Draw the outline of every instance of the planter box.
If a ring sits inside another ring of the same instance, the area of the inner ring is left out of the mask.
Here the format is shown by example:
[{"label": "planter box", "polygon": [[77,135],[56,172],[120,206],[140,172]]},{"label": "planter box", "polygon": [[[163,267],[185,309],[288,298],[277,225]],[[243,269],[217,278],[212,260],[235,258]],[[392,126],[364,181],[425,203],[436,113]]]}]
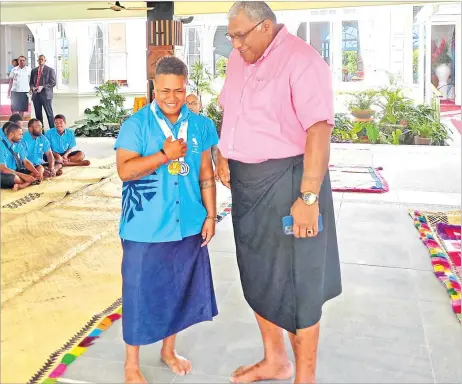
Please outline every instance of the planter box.
[{"label": "planter box", "polygon": [[431,145],[431,138],[424,138],[419,136],[415,136],[414,139],[414,144],[417,145]]}]

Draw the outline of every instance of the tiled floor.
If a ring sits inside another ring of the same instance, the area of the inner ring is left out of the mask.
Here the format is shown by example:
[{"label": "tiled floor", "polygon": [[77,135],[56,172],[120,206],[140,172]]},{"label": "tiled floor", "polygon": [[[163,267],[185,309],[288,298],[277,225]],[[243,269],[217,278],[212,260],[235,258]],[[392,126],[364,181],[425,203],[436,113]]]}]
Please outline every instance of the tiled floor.
[{"label": "tiled floor", "polygon": [[[322,325],[318,366],[318,383],[462,383],[462,330],[451,310],[447,294],[432,273],[426,249],[421,243],[406,210],[411,207],[435,209],[460,206],[460,153],[428,149],[422,150],[401,148],[366,147],[357,163],[366,161],[389,170],[391,192],[385,195],[335,194],[335,205],[338,235],[342,266],[343,294],[325,305]],[[217,227],[217,234],[210,246],[213,274],[220,313],[214,322],[196,325],[180,334],[178,341],[178,351],[193,360],[194,372],[187,377],[175,377],[159,360],[160,344],[142,347],[141,360],[146,378],[152,383],[227,383],[229,375],[237,366],[255,361],[262,357],[262,347],[257,326],[252,313],[242,296],[236,263],[231,221],[229,215]],[[121,338],[121,324],[119,320],[84,355],[68,368],[62,382],[118,383],[123,381],[124,345]],[[337,155],[354,165],[355,149],[334,146],[333,159]],[[437,174],[438,183],[434,183],[429,175],[425,176],[426,165],[421,160],[425,158]],[[219,189],[220,198],[226,197],[227,191]]]}]

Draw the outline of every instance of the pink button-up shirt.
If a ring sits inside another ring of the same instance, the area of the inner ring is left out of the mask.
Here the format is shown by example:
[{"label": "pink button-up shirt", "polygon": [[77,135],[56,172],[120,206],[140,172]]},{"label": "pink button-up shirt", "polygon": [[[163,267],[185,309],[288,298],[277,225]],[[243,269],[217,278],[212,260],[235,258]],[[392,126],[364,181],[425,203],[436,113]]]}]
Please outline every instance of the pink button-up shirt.
[{"label": "pink button-up shirt", "polygon": [[326,121],[330,124],[334,125],[333,93],[330,68],[321,57],[316,50],[301,39],[289,33],[284,26],[258,61],[254,64],[246,64],[236,49],[232,51],[227,65],[226,80],[218,101],[224,110],[219,148],[224,157],[247,163],[257,163],[272,159],[285,158],[305,153],[306,131],[317,122]]}]

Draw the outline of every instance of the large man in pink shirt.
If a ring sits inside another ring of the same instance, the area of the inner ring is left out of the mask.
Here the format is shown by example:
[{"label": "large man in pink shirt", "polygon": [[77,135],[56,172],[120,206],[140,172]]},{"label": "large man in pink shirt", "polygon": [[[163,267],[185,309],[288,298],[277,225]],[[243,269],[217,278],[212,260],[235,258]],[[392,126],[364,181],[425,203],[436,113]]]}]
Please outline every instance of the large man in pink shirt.
[{"label": "large man in pink shirt", "polygon": [[[229,59],[225,84],[219,100],[224,112],[217,171],[221,181],[231,189],[233,201],[233,223],[239,269],[245,298],[255,313],[262,335],[265,354],[264,359],[256,364],[238,368],[230,379],[239,384],[268,379],[288,379],[294,375],[294,367],[288,358],[283,339],[283,329],[288,331],[296,359],[295,383],[314,383],[320,318],[323,304],[341,293],[341,280],[331,187],[328,170],[331,130],[334,122],[333,95],[330,69],[314,48],[289,33],[285,26],[276,23],[276,16],[265,2],[235,2],[229,13],[228,35],[234,47]],[[294,218],[293,236],[283,234],[282,218],[289,215]],[[318,227],[321,213],[323,228]]]}]

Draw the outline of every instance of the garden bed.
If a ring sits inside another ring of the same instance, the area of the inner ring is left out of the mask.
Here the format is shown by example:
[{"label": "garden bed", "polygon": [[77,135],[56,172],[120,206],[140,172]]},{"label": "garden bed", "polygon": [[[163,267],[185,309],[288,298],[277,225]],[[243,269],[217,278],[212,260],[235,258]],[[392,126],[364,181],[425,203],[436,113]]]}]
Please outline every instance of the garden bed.
[{"label": "garden bed", "polygon": [[349,98],[347,105],[350,114],[335,114],[335,125],[332,135],[332,143],[353,143],[425,145],[445,145],[449,137],[447,129],[440,121],[438,112],[428,105],[422,104],[417,105],[411,100],[404,96],[401,88],[394,86],[376,90],[369,90],[347,94]]}]

